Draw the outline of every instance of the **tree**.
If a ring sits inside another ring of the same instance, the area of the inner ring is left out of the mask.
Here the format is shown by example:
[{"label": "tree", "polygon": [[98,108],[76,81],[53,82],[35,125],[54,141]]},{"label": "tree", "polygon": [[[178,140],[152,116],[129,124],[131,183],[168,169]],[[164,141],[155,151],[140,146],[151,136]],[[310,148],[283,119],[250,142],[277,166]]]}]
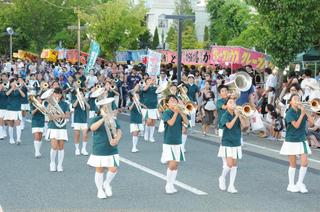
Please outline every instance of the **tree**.
[{"label": "tree", "polygon": [[147,30],[144,23],[146,10],[142,1],[138,5],[134,5],[128,0],[111,0],[106,3],[100,4],[96,6],[92,12],[88,13],[83,13],[82,16],[83,20],[85,20],[88,26],[88,32],[100,43],[102,51],[108,59],[113,59],[115,55],[115,51],[122,49],[137,49],[139,45],[139,36]]},{"label": "tree", "polygon": [[209,31],[208,26],[205,26],[204,31],[204,35],[203,40],[204,42],[208,42],[209,40]]},{"label": "tree", "polygon": [[209,12],[211,25],[210,26],[210,38],[211,42],[216,43],[220,45],[225,45],[231,40],[238,37],[242,31],[246,30],[248,26],[253,20],[254,15],[252,14],[248,5],[237,0],[228,0],[230,1],[222,0],[209,0],[207,7],[207,11]]},{"label": "tree", "polygon": [[304,51],[315,43],[318,43],[320,39],[320,27],[319,29],[320,21],[320,5],[318,0],[301,0],[297,1],[285,0],[280,1],[266,0],[250,0],[248,2],[254,5],[257,9],[262,18],[263,22],[267,28],[267,33],[264,34],[263,41],[268,51],[272,56],[274,64],[282,68],[283,68],[293,60],[297,53]]},{"label": "tree", "polygon": [[182,41],[182,48],[185,49],[192,49],[196,48],[198,40],[197,42],[197,40],[194,26],[190,25],[184,28],[182,36],[183,40]]},{"label": "tree", "polygon": [[156,27],[153,38],[152,45],[152,49],[156,49],[159,45],[159,39],[158,28]]},{"label": "tree", "polygon": [[171,26],[169,29],[169,30],[167,34],[166,41],[169,45],[169,48],[172,50],[176,51],[177,49],[177,42],[178,36],[177,31],[174,26]]},{"label": "tree", "polygon": [[151,48],[152,42],[151,40],[152,36],[149,30],[145,30],[145,32],[139,36],[139,49],[144,49]]}]

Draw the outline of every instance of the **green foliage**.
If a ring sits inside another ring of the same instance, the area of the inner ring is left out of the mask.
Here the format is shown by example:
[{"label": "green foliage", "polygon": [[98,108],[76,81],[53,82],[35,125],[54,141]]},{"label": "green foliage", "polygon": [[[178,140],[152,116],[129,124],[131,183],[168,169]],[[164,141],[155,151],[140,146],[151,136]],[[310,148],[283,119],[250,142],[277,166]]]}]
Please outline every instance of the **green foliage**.
[{"label": "green foliage", "polygon": [[268,52],[272,55],[274,63],[281,68],[283,68],[293,60],[296,54],[305,50],[314,44],[319,42],[320,34],[320,5],[318,0],[301,0],[297,1],[287,0],[276,1],[270,0],[250,0],[249,2],[255,6],[261,16],[261,19],[267,28],[267,33],[264,33],[263,40]]},{"label": "green foliage", "polygon": [[159,45],[159,37],[158,28],[156,27],[153,38],[152,45],[152,49],[156,49]]},{"label": "green foliage", "polygon": [[207,42],[208,40],[209,42],[209,30],[208,26],[205,26],[204,30],[204,34],[203,41]]},{"label": "green foliage", "polygon": [[145,32],[139,36],[139,49],[144,49],[151,48],[152,42],[151,40],[152,36],[152,35],[149,30],[145,30]]},{"label": "green foliage", "polygon": [[167,34],[166,41],[169,45],[169,48],[172,50],[176,51],[177,49],[177,42],[178,36],[176,28],[173,26],[172,25],[169,29],[169,30]]},{"label": "green foliage", "polygon": [[120,49],[137,49],[139,46],[139,36],[145,32],[146,28],[143,23],[146,12],[143,1],[137,5],[132,5],[129,0],[111,0],[106,3],[98,5],[95,7],[93,12],[87,13],[82,13],[82,18],[86,21],[89,27],[88,32],[101,44],[101,48],[106,57],[110,59],[114,57],[116,50]]},{"label": "green foliage", "polygon": [[183,31],[182,36],[182,48],[185,49],[194,49],[197,44],[197,40],[194,26],[190,25],[191,26],[186,26]]},{"label": "green foliage", "polygon": [[214,43],[221,45],[227,45],[228,41],[236,38],[240,35],[242,31],[246,30],[248,26],[252,21],[254,17],[251,13],[248,5],[237,0],[208,0],[207,10],[210,15],[210,19],[211,23],[210,28],[210,40]]}]

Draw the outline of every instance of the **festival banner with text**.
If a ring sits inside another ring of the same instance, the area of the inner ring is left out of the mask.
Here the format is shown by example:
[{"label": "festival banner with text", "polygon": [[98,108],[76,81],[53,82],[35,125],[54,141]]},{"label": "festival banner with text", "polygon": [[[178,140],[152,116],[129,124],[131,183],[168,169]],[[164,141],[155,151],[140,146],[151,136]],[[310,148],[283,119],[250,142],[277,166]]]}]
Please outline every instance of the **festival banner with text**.
[{"label": "festival banner with text", "polygon": [[147,68],[147,72],[149,75],[150,76],[156,76],[160,74],[161,57],[161,53],[156,52],[151,50],[148,50]]},{"label": "festival banner with text", "polygon": [[100,47],[99,43],[96,43],[98,42],[92,40],[90,45],[89,58],[88,62],[85,69],[85,74],[86,76],[89,72],[89,70],[93,68],[100,52]]}]

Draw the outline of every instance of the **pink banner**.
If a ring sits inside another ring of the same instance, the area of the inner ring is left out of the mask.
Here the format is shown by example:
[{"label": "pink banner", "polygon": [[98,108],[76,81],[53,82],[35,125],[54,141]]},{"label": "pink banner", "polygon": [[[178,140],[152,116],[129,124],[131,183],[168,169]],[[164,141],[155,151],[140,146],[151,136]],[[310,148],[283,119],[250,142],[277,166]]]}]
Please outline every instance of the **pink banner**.
[{"label": "pink banner", "polygon": [[[211,65],[218,64],[223,67],[231,67],[234,69],[239,68],[246,65],[251,65],[255,69],[263,69],[267,63],[266,59],[266,55],[262,53],[248,49],[240,47],[224,46],[212,46],[211,50],[204,50],[200,49],[194,50],[182,50],[182,63],[186,65]],[[177,63],[177,53],[172,51],[166,50],[157,51],[162,54],[162,63]]]},{"label": "pink banner", "polygon": [[227,65],[238,64],[242,66],[250,65],[255,69],[262,69],[265,67],[266,61],[266,55],[262,53],[252,50],[240,47],[217,46],[212,46],[211,51],[211,63],[214,64],[222,64]]}]

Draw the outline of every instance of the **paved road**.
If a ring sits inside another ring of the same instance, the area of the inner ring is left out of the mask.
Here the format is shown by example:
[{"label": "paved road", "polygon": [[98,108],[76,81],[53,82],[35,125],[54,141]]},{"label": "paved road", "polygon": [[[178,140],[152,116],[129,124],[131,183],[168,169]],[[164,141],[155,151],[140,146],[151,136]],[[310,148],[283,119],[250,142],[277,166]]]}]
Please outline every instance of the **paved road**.
[{"label": "paved road", "polygon": [[[105,200],[96,199],[96,190],[94,182],[94,170],[86,165],[87,157],[74,155],[74,145],[70,141],[66,146],[64,166],[64,173],[49,173],[49,143],[45,141],[42,147],[42,158],[36,160],[33,156],[33,143],[29,123],[23,133],[23,142],[21,146],[9,145],[8,140],[0,141],[0,203],[4,211],[37,211],[66,211],[123,211],[127,210],[136,211],[287,211],[320,211],[320,205],[317,201],[320,195],[319,159],[319,151],[315,150],[310,163],[312,167],[307,174],[305,182],[309,189],[309,194],[294,194],[286,192],[287,178],[287,161],[276,152],[280,147],[279,143],[267,141],[262,141],[252,136],[246,138],[243,158],[239,163],[238,175],[236,181],[236,186],[239,192],[237,195],[219,191],[217,182],[221,171],[221,160],[216,157],[219,146],[215,137],[205,137],[197,133],[191,135],[188,139],[186,157],[187,161],[181,164],[177,179],[182,187],[178,186],[179,193],[172,195],[166,195],[164,191],[165,182],[162,178],[167,170],[160,162],[162,134],[156,134],[157,143],[149,143],[142,140],[139,144],[140,153],[131,153],[131,137],[129,133],[128,116],[121,115],[119,119],[123,132],[123,138],[120,145],[120,153],[123,157],[118,174],[112,183],[114,196]],[[72,142],[72,131],[69,128],[69,138]]]}]

